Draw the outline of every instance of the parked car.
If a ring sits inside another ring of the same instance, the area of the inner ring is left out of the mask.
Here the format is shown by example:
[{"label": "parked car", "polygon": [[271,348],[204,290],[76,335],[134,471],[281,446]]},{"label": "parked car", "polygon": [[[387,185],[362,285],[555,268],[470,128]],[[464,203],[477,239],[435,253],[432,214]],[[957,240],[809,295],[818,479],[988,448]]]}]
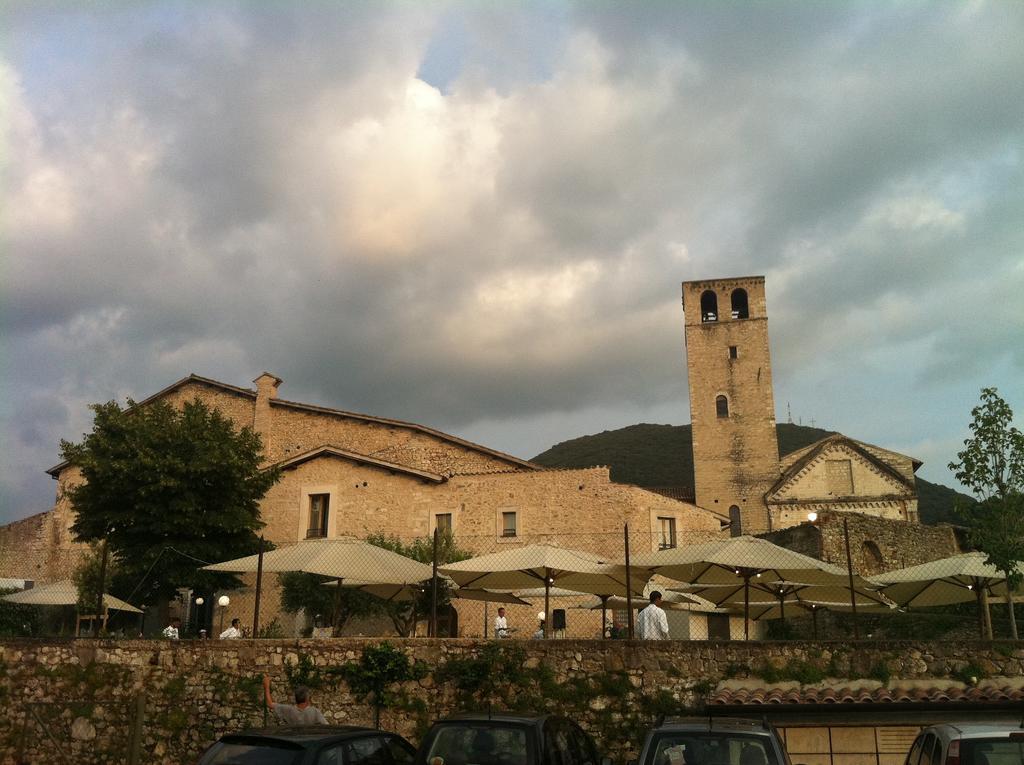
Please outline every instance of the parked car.
[{"label": "parked car", "polygon": [[1024,732],[1019,725],[1004,723],[964,723],[960,724],[940,724],[924,729],[913,742],[904,765],[1024,765]]},{"label": "parked car", "polygon": [[699,718],[670,718],[649,731],[645,740],[638,760],[629,765],[791,765],[777,730],[765,721],[737,718],[703,717]]},{"label": "parked car", "polygon": [[198,765],[411,765],[415,757],[415,747],[397,734],[367,728],[350,726],[304,726],[255,729],[226,735],[210,747],[199,760]]},{"label": "parked car", "polygon": [[593,739],[575,723],[561,716],[487,712],[460,714],[435,723],[425,737],[417,753],[416,765],[607,765],[607,761],[600,760]]}]

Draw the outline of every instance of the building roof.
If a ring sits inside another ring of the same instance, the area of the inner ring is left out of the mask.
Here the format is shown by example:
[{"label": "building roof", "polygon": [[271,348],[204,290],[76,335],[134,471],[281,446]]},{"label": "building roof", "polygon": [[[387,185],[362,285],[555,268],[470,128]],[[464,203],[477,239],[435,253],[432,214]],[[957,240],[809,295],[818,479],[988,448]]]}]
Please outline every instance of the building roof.
[{"label": "building roof", "polygon": [[708,701],[708,705],[755,707],[793,705],[978,703],[999,704],[1024,702],[1024,678],[990,678],[974,686],[951,680],[934,679],[925,681],[894,680],[891,688],[876,681],[851,681],[845,685],[835,683],[819,686],[800,686],[795,683],[780,684],[776,686],[752,683],[749,687],[737,687],[729,683],[713,692]]},{"label": "building roof", "polygon": [[[510,462],[522,468],[537,470],[541,468],[531,462],[443,432],[432,428],[414,423],[352,412],[344,410],[273,398],[270,402],[272,406],[283,407],[330,416],[396,427],[423,433],[459,446]],[[188,384],[202,385],[235,395],[255,400],[257,395],[256,391],[224,383],[192,373],[136,404],[144,405],[159,399]],[[45,471],[55,478],[69,465],[66,460]]]},{"label": "building roof", "polygon": [[[826,437],[802,449],[787,455],[780,463],[783,469],[782,474],[765,496],[769,497],[779,491],[825,450],[831,446],[842,445],[857,454],[884,475],[912,492],[916,491],[914,483],[871,450],[877,450],[883,452],[887,451],[855,440],[838,433]],[[916,463],[915,469],[922,463],[907,457]]]},{"label": "building roof", "polygon": [[796,461],[800,459],[810,451],[815,449],[824,442],[830,441],[843,440],[859,446],[866,452],[884,461],[886,455],[910,460],[915,472],[924,462],[914,457],[890,450],[837,433],[834,433],[807,446],[781,456],[780,465],[785,469]]},{"label": "building roof", "polygon": [[287,458],[273,464],[282,469],[292,469],[308,461],[321,457],[331,457],[348,460],[357,463],[383,469],[391,472],[405,474],[426,481],[441,483],[447,480],[444,476],[405,465],[354,452],[330,445],[324,445]]}]

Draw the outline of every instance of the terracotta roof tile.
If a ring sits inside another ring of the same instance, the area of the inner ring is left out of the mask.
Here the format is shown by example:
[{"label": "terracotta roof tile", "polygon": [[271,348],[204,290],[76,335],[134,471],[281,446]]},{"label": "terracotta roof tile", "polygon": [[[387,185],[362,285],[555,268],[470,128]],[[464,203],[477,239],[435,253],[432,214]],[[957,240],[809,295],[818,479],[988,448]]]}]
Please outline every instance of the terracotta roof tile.
[{"label": "terracotta roof tile", "polygon": [[864,685],[824,686],[783,687],[773,686],[735,687],[735,681],[719,689],[708,701],[713,705],[748,706],[792,704],[848,704],[859,703],[890,704],[913,703],[987,703],[1024,702],[1024,683],[1015,678],[994,678],[975,687],[949,680],[923,681],[896,681],[895,687],[882,686],[876,682]]}]

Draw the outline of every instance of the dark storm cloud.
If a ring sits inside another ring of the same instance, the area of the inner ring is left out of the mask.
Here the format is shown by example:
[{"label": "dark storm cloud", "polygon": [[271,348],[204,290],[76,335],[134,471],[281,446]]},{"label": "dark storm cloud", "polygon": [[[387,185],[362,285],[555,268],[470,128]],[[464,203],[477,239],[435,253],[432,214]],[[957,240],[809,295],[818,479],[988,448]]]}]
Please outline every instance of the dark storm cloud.
[{"label": "dark storm cloud", "polygon": [[63,5],[13,4],[7,12],[7,45],[0,63],[0,102],[8,136],[2,216],[5,457],[0,472],[0,521],[46,508],[53,488],[41,471],[56,461],[59,437],[76,437],[89,426],[88,403],[151,393],[192,371],[241,385],[266,368],[286,378],[281,396],[425,422],[527,457],[580,432],[553,433],[552,423],[592,431],[650,418],[686,419],[679,280],[754,272],[768,274],[777,398],[865,439],[908,450],[936,467],[949,460],[977,388],[993,383],[1022,408],[1022,240],[1023,10],[1012,3],[721,4],[709,2],[498,6],[156,4],[83,10]]}]

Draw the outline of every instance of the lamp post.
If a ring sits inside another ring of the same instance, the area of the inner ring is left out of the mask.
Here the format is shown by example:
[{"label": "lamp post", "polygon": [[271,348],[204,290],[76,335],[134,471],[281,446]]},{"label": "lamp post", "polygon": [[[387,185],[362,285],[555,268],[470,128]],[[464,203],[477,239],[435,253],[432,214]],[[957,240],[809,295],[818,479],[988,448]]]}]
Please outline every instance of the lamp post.
[{"label": "lamp post", "polygon": [[223,632],[223,626],[224,618],[227,606],[230,604],[230,598],[226,595],[221,595],[218,599],[218,604],[221,608],[220,621],[220,632]]}]

